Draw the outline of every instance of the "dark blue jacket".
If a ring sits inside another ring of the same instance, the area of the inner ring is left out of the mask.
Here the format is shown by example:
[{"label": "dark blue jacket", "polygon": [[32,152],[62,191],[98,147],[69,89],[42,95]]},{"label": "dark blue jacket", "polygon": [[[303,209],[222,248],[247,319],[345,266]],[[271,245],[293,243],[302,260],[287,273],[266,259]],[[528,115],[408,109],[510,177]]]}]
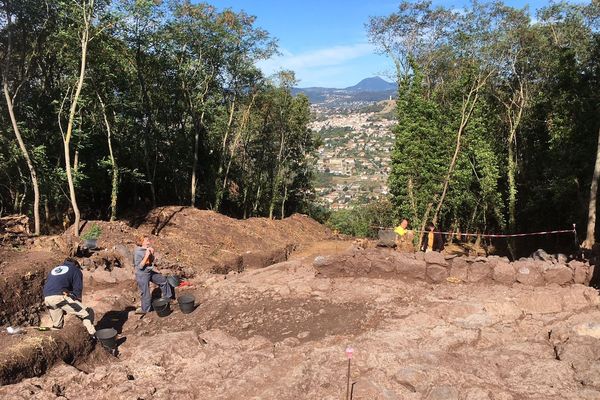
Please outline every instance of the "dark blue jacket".
[{"label": "dark blue jacket", "polygon": [[50,271],[43,289],[43,296],[61,295],[65,292],[72,293],[77,299],[81,300],[83,287],[83,275],[81,269],[74,263],[66,261]]}]

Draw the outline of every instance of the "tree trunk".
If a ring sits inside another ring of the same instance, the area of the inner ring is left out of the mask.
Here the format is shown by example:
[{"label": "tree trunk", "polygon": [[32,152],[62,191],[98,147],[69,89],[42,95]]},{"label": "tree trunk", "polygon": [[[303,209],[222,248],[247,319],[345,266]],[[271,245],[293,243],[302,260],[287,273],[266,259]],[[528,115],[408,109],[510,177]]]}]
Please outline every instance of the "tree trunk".
[{"label": "tree trunk", "polygon": [[74,224],[76,228],[74,233],[76,237],[79,237],[79,232],[80,212],[78,207],[74,185],[71,168],[70,152],[69,145],[69,141],[63,139],[63,148],[65,156],[65,160],[66,172],[68,183],[70,198],[71,205],[73,209],[75,218]]},{"label": "tree trunk", "polygon": [[[220,195],[218,191],[217,195],[221,198],[218,198],[217,207],[217,212],[227,185],[230,171],[235,151],[244,131],[249,119],[251,109],[255,101],[256,93],[254,93],[249,104],[247,108],[243,113],[241,122],[237,128],[234,136],[233,143],[229,147],[229,156],[223,179]],[[225,155],[225,151],[223,149],[223,156]]]},{"label": "tree trunk", "polygon": [[285,135],[282,130],[281,135],[280,147],[277,159],[277,169],[273,185],[272,186],[272,195],[270,203],[269,212],[269,219],[273,219],[273,214],[275,206],[276,200],[276,195],[277,189],[282,180],[281,176],[282,168],[283,156],[283,152],[285,144]]},{"label": "tree trunk", "polygon": [[193,161],[191,179],[190,197],[191,195],[190,203],[191,207],[195,207],[196,192],[197,186],[196,169],[197,169],[199,149],[199,136],[200,132],[199,131],[200,127],[195,125],[194,144]]},{"label": "tree trunk", "polygon": [[148,147],[148,140],[147,136],[151,130],[149,122],[146,127],[146,131],[147,135],[145,136],[144,151],[144,162],[146,169],[150,185],[152,208],[156,208],[157,203],[156,196],[156,190],[154,182],[155,177],[153,171],[150,167]]},{"label": "tree trunk", "polygon": [[590,196],[588,208],[588,216],[586,238],[582,245],[582,248],[591,249],[595,243],[596,208],[597,204],[597,196],[598,182],[600,175],[600,128],[598,134],[598,142],[595,166],[590,187]]},{"label": "tree trunk", "polygon": [[409,201],[411,206],[412,214],[411,218],[415,223],[418,219],[418,214],[415,197],[414,194],[414,186],[413,182],[412,177],[408,179],[407,186]]},{"label": "tree trunk", "polygon": [[287,185],[284,185],[284,192],[281,207],[281,219],[283,220],[285,217],[285,203],[287,199],[287,189],[288,189]]},{"label": "tree trunk", "polygon": [[17,141],[25,159],[30,173],[34,194],[34,235],[40,235],[40,214],[39,216],[40,200],[39,185],[35,168],[22,138],[14,112],[14,100],[21,85],[16,89],[13,97],[10,96],[8,85],[8,71],[12,48],[11,31],[12,15],[9,9],[9,3],[5,4],[6,9],[7,37],[7,44],[4,67],[2,75],[3,89],[11,122]]},{"label": "tree trunk", "polygon": [[243,219],[247,219],[247,199],[248,189],[246,186],[243,191],[244,192],[243,197]]},{"label": "tree trunk", "polygon": [[145,133],[144,140],[144,164],[147,176],[150,186],[152,206],[154,209],[156,206],[156,192],[154,182],[154,176],[151,170],[148,157],[149,157],[149,148],[148,139],[153,131],[152,108],[151,100],[149,96],[144,77],[141,70],[142,59],[141,58],[142,52],[139,42],[136,51],[136,74],[140,85],[140,89],[142,96],[142,104],[144,115],[144,121],[143,121]]},{"label": "tree trunk", "polygon": [[31,177],[34,194],[34,235],[40,235],[40,216],[39,212],[40,204],[40,198],[39,185],[35,168],[26,148],[19,129],[14,112],[13,103],[8,88],[8,84],[5,79],[3,85],[3,89],[12,126],[20,148],[26,161]]},{"label": "tree trunk", "polygon": [[273,194],[272,200],[269,207],[269,219],[273,220],[273,216],[275,205],[275,197]]},{"label": "tree trunk", "polygon": [[257,188],[256,197],[253,206],[252,214],[255,215],[257,214],[257,210],[258,210],[261,192],[260,177],[259,175],[259,182]]},{"label": "tree trunk", "polygon": [[434,214],[432,221],[434,225],[437,225],[437,221],[442,208],[452,175],[457,161],[461,146],[462,136],[473,112],[475,106],[478,100],[479,90],[490,75],[489,74],[484,78],[479,77],[477,81],[475,82],[463,104],[461,112],[461,121],[457,133],[455,150],[448,169],[448,172],[444,181],[442,193]]},{"label": "tree trunk", "polygon": [[88,3],[84,3],[82,7],[83,17],[83,29],[81,33],[81,62],[79,76],[75,92],[72,99],[70,109],[66,134],[63,137],[66,170],[71,204],[74,212],[75,219],[74,223],[75,227],[74,235],[79,238],[80,212],[78,206],[71,168],[70,151],[69,145],[72,137],[74,121],[78,102],[84,81],[86,68],[87,48],[89,41],[91,19],[94,5],[94,1],[90,0]]},{"label": "tree trunk", "polygon": [[[204,119],[206,110],[205,105],[205,99],[214,75],[210,74],[203,81],[204,88],[198,100],[194,101],[191,93],[187,86],[187,82],[184,80],[181,87],[187,102],[189,113],[193,121],[194,131],[194,142],[193,161],[190,186],[190,203],[192,207],[195,207],[198,180],[196,174],[199,156],[199,136],[202,129],[204,129]],[[202,111],[199,118],[196,109],[197,104],[201,107]]]},{"label": "tree trunk", "polygon": [[97,94],[102,110],[104,122],[106,127],[107,133],[107,142],[108,146],[112,172],[111,191],[111,201],[110,206],[111,212],[110,217],[110,221],[115,221],[116,219],[117,206],[118,194],[119,172],[114,155],[112,146],[111,133],[111,129],[110,124],[107,117],[105,104],[99,94]]},{"label": "tree trunk", "polygon": [[[512,71],[517,78],[519,86],[514,92],[510,102],[503,101],[509,126],[507,164],[507,169],[509,212],[509,231],[513,234],[516,230],[516,208],[517,196],[516,177],[517,169],[516,140],[517,134],[527,101],[527,88],[513,63]],[[515,242],[513,238],[509,238],[507,242],[509,252],[511,255],[512,259],[516,259],[517,252]]]},{"label": "tree trunk", "polygon": [[230,108],[228,121],[222,143],[220,162],[217,174],[217,178],[215,184],[216,193],[215,200],[215,209],[218,213],[219,209],[220,209],[226,186],[226,178],[223,179],[222,186],[220,182],[224,167],[226,150],[226,146],[229,134],[233,121],[234,114],[236,101],[235,95]]},{"label": "tree trunk", "polygon": [[[509,231],[514,234],[516,227],[516,201],[517,197],[516,182],[515,175],[516,177],[516,167],[514,143],[514,139],[511,134],[508,145],[508,164],[507,168],[508,180],[508,198],[509,202],[508,206],[509,210]],[[516,259],[516,251],[514,239],[510,238],[508,240],[508,248],[513,260]]]},{"label": "tree trunk", "polygon": [[417,249],[419,250],[421,249],[423,233],[425,230],[428,216],[432,208],[433,204],[434,203],[429,203],[423,216],[420,227],[421,233],[418,234],[418,239],[417,241],[418,245]]},{"label": "tree trunk", "polygon": [[48,232],[50,231],[50,225],[51,215],[49,203],[47,196],[44,200],[45,220],[45,231]]}]

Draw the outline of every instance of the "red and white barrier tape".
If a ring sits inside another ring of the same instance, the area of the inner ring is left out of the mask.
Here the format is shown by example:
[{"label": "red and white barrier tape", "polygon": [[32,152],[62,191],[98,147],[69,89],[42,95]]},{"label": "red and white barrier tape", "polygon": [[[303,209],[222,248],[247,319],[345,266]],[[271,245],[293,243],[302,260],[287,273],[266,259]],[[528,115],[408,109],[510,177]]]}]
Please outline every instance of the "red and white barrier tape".
[{"label": "red and white barrier tape", "polygon": [[[438,231],[434,231],[434,233],[440,233],[446,235],[467,236],[499,238],[519,237],[541,235],[554,234],[565,233],[569,233],[576,234],[575,228],[567,230],[559,230],[536,232],[527,233],[507,234],[494,234],[472,233],[448,232]],[[430,231],[414,230],[408,230],[417,233],[427,233]],[[395,228],[384,228],[378,227],[381,229],[393,230]]]}]

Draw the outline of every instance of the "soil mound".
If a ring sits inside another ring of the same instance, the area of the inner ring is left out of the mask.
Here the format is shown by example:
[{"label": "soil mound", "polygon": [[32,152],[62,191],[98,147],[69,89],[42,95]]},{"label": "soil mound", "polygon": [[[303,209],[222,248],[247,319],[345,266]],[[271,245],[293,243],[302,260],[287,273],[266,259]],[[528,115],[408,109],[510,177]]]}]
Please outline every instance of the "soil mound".
[{"label": "soil mound", "polygon": [[[198,209],[190,207],[167,206],[156,208],[130,226],[123,222],[88,221],[83,227],[82,232],[86,231],[93,222],[97,224],[103,229],[98,244],[101,248],[116,251],[121,255],[120,264],[129,266],[136,235],[143,234],[152,235],[157,254],[157,264],[188,276],[201,272],[226,273],[251,268],[259,268],[286,260],[293,249],[299,245],[332,238],[330,230],[307,216],[296,214],[282,220],[271,220],[266,218],[234,219],[212,211]],[[70,240],[71,232],[63,234],[63,241]]]},{"label": "soil mound", "polygon": [[239,271],[249,268],[259,268],[286,260],[293,249],[300,244],[331,238],[331,231],[307,216],[296,214],[282,220],[272,220],[265,218],[252,218],[245,220],[237,220],[215,212],[188,207],[169,207],[156,208],[146,216],[138,227],[138,231],[157,236],[157,251],[163,254],[165,259],[172,263],[176,262],[193,268],[197,271],[208,271],[216,273],[226,273],[230,271]]}]

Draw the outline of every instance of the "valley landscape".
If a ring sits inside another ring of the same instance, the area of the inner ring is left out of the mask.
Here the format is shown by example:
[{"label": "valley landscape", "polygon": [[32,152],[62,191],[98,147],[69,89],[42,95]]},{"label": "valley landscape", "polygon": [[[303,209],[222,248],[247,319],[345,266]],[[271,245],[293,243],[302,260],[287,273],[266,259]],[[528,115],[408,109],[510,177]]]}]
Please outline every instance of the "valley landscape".
[{"label": "valley landscape", "polygon": [[321,204],[332,210],[346,209],[366,204],[385,197],[388,192],[387,180],[390,169],[390,156],[394,142],[393,128],[395,121],[395,109],[396,85],[377,77],[364,79],[356,85],[345,89],[297,89],[299,93],[303,93],[309,97],[314,121],[310,124],[310,128],[322,139],[323,144],[317,151],[317,155],[315,192]]}]

